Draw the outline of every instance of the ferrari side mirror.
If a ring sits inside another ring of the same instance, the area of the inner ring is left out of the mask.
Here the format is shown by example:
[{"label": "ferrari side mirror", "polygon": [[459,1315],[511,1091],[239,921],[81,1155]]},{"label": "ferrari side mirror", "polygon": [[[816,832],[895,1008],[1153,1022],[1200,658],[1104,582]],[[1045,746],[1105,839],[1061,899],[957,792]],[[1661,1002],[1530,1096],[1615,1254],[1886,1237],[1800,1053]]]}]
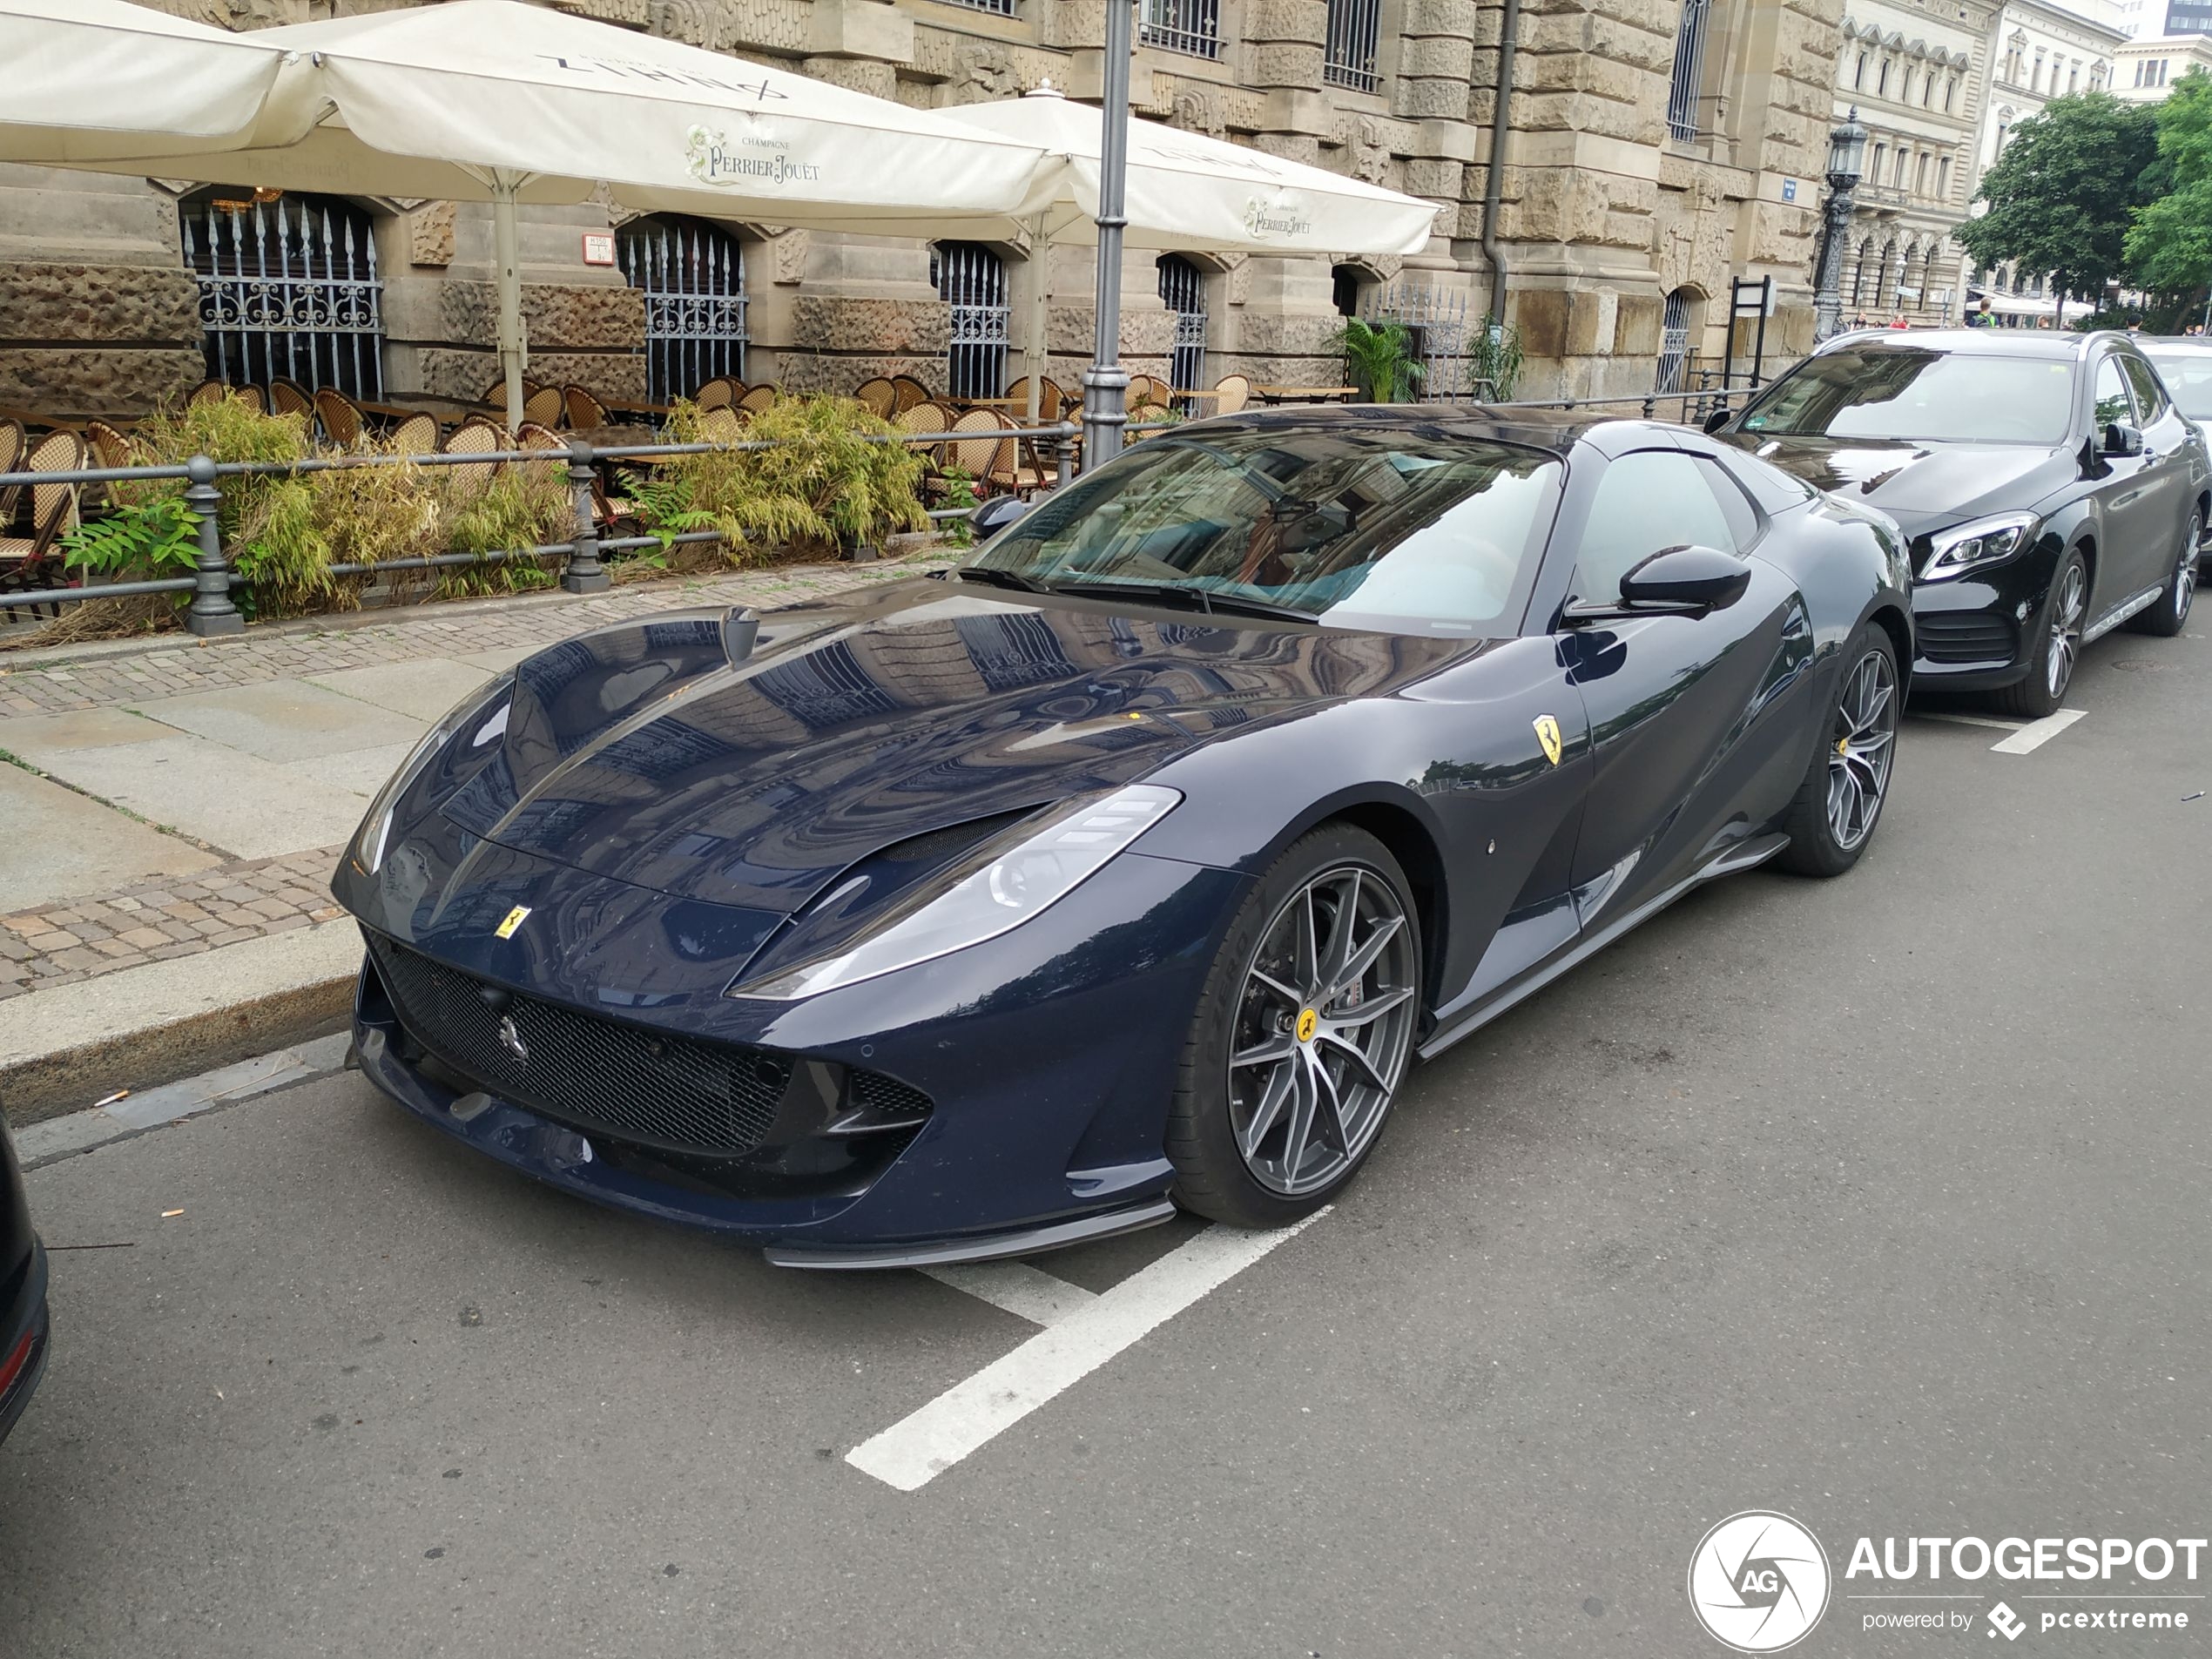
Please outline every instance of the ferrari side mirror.
[{"label": "ferrari side mirror", "polygon": [[1742,597],[1750,582],[1750,566],[1737,556],[1708,546],[1689,545],[1662,550],[1640,563],[1622,577],[1621,592],[1623,602],[1631,607],[1658,606],[1708,610],[1725,607]]}]

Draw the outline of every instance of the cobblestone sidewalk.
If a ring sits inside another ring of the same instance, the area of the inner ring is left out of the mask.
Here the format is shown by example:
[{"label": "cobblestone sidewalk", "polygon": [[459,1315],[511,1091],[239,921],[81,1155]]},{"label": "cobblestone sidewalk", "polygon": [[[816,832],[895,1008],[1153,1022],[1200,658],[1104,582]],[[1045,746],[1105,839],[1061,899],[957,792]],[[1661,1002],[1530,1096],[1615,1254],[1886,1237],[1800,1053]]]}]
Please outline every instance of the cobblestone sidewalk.
[{"label": "cobblestone sidewalk", "polygon": [[183,956],[334,918],[339,914],[328,882],[343,847],[334,846],[266,860],[234,861],[187,877],[170,877],[0,919],[0,1000],[94,977],[144,963]]},{"label": "cobblestone sidewalk", "polygon": [[539,598],[449,602],[378,614],[378,620],[314,629],[289,624],[206,642],[176,635],[152,637],[142,643],[86,647],[59,660],[23,661],[0,652],[0,718],[56,713],[467,651],[543,645],[604,624],[664,610],[744,604],[772,608],[873,582],[903,578],[949,556],[923,555],[869,565],[819,564],[628,585],[588,599],[550,595]]}]

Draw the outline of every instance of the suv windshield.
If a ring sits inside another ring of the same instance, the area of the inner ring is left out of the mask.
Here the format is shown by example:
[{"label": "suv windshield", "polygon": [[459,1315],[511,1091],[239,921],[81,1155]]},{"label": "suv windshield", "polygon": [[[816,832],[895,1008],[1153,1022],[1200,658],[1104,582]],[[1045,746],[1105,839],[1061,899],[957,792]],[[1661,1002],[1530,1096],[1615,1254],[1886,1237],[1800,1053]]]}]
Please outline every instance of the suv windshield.
[{"label": "suv windshield", "polygon": [[2153,346],[2144,346],[2145,354],[2151,360],[2182,415],[2197,421],[2212,420],[2212,349],[2163,350]]},{"label": "suv windshield", "polygon": [[1741,430],[1769,438],[1796,436],[2056,444],[2064,441],[2071,422],[2076,363],[2067,361],[1959,352],[1946,353],[1893,346],[1840,351],[1807,360],[1750,408]]},{"label": "suv windshield", "polygon": [[1456,438],[1411,423],[1396,430],[1342,425],[1200,428],[1148,439],[1043,503],[988,543],[966,569],[1045,590],[1112,592],[1234,614],[1260,611],[1387,631],[1452,633],[1509,631],[1518,622],[1565,469],[1555,456],[1512,445]]}]

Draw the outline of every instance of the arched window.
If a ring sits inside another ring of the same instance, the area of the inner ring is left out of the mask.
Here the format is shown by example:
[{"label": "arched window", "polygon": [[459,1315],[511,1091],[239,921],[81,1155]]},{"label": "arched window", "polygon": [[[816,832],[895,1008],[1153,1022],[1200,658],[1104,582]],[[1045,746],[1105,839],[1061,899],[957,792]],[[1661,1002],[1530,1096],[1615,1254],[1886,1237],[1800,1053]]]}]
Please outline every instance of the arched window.
[{"label": "arched window", "polygon": [[179,214],[182,258],[197,282],[208,375],[233,386],[261,385],[276,379],[293,380],[313,390],[328,386],[371,401],[383,396],[381,284],[377,273],[371,215],[341,198],[219,187],[194,192],[179,201]]},{"label": "arched window", "polygon": [[1689,364],[1692,303],[1696,296],[1690,288],[1679,287],[1667,293],[1663,301],[1662,341],[1654,390],[1662,394],[1683,390]]},{"label": "arched window", "polygon": [[1858,53],[1853,81],[1854,90],[1863,89],[1869,55],[1866,51],[1862,50]]},{"label": "arched window", "polygon": [[1359,314],[1362,297],[1365,288],[1372,280],[1369,273],[1356,265],[1340,264],[1332,267],[1332,307],[1340,317],[1351,318]]},{"label": "arched window", "polygon": [[1887,96],[1891,71],[1890,61],[1885,57],[1879,65],[1878,76],[1877,96]]},{"label": "arched window", "polygon": [[948,395],[956,398],[986,398],[1001,395],[1006,387],[1009,316],[1007,279],[1003,262],[994,250],[973,242],[944,242],[932,246],[932,278],[940,297],[951,309],[951,325],[948,359]]},{"label": "arched window", "polygon": [[618,234],[618,256],[628,283],[644,294],[648,398],[656,404],[692,395],[708,381],[725,376],[744,380],[748,336],[743,245],[734,234],[709,222],[675,216],[655,216],[625,224]]},{"label": "arched window", "polygon": [[1177,316],[1170,378],[1173,388],[1188,390],[1204,389],[1208,327],[1204,275],[1192,261],[1179,255],[1169,254],[1157,260],[1158,296]]}]

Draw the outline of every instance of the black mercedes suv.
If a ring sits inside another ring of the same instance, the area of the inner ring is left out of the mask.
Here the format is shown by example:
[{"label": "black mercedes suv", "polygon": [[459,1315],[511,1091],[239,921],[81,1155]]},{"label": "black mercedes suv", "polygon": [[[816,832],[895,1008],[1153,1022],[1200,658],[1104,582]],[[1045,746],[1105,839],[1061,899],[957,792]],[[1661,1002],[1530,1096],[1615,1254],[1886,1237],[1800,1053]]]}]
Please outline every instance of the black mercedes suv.
[{"label": "black mercedes suv", "polygon": [[2007,712],[2035,718],[2060,706],[2081,648],[2123,623],[2169,637],[2180,631],[2194,591],[2198,543],[2212,512],[2212,469],[2201,433],[2177,410],[2155,368],[2127,336],[1963,330],[1857,334],[1828,341],[1727,419],[1713,422],[1719,435],[1823,489],[1882,509],[1908,536],[1915,576],[1915,688],[1983,691]]}]

